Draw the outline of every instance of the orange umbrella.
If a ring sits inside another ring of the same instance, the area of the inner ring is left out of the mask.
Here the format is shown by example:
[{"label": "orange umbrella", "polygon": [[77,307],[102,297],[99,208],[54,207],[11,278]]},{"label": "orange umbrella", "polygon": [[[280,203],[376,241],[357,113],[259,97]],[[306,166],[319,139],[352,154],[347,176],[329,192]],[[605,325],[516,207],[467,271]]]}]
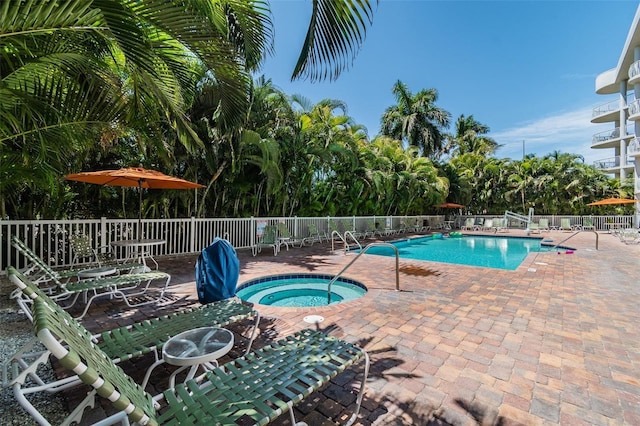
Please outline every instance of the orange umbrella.
[{"label": "orange umbrella", "polygon": [[446,202],[441,204],[436,206],[436,207],[441,208],[464,208],[465,206],[458,204],[450,202]]},{"label": "orange umbrella", "polygon": [[632,204],[640,201],[640,200],[631,199],[611,198],[601,200],[597,201],[587,204],[589,206],[601,206],[605,205],[626,204]]},{"label": "orange umbrella", "polygon": [[140,229],[142,210],[142,188],[155,189],[182,189],[203,188],[203,185],[175,177],[164,174],[158,171],[146,169],[139,167],[131,167],[114,170],[106,170],[90,172],[84,172],[66,175],[65,179],[70,180],[102,185],[130,187],[138,187],[140,204],[138,219],[138,237],[140,238]]}]

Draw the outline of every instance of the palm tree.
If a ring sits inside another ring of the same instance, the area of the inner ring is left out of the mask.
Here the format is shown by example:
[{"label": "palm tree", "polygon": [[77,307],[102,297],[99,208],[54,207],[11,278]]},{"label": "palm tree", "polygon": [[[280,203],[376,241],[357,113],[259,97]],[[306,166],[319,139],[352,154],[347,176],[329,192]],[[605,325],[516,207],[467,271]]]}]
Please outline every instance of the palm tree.
[{"label": "palm tree", "polygon": [[405,84],[398,80],[392,89],[396,99],[397,105],[387,108],[381,119],[381,133],[419,148],[423,156],[432,157],[441,151],[444,138],[444,129],[449,126],[450,114],[446,111],[437,107],[435,103],[438,97],[436,89],[425,89],[413,95]]},{"label": "palm tree", "polygon": [[[238,112],[246,110],[250,73],[261,63],[271,44],[271,24],[265,2],[238,0],[189,0],[180,4],[156,0],[141,3],[131,0],[68,0],[54,8],[49,0],[37,0],[29,2],[13,2],[0,9],[0,71],[0,147],[21,158],[16,165],[29,169],[33,158],[49,166],[48,172],[57,174],[71,153],[99,140],[107,145],[132,128],[142,147],[148,141],[156,141],[161,148],[168,129],[186,145],[201,144],[184,113],[195,91],[197,79],[205,72],[222,87],[219,120],[231,123],[237,120]],[[20,182],[5,183],[3,189]]]},{"label": "palm tree", "polygon": [[447,151],[453,151],[454,155],[461,155],[467,153],[475,153],[487,157],[494,154],[497,149],[501,146],[494,139],[484,136],[490,131],[489,127],[480,123],[474,119],[473,115],[466,117],[462,114],[456,122],[455,128],[456,130],[455,135],[449,137],[450,145],[444,149]]}]

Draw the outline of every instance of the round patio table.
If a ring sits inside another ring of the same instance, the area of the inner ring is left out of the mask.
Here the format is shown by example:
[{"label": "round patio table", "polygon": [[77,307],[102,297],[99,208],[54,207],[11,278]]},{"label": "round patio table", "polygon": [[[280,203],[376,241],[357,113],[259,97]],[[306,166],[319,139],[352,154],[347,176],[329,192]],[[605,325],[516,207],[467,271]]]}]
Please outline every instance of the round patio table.
[{"label": "round patio table", "polygon": [[169,339],[164,345],[162,351],[162,356],[164,361],[169,364],[181,367],[172,373],[169,379],[169,384],[170,388],[175,387],[175,376],[186,368],[190,368],[185,380],[191,380],[201,366],[206,371],[218,366],[217,360],[228,353],[234,345],[234,336],[232,332],[224,328],[212,327],[201,327],[181,333]]},{"label": "round patio table", "polygon": [[167,242],[163,239],[134,239],[130,240],[123,240],[110,242],[113,247],[123,247],[131,251],[128,257],[133,260],[137,260],[143,264],[143,272],[147,272],[151,270],[147,265],[147,258],[151,260],[155,265],[155,269],[158,270],[158,264],[151,254],[150,247],[163,245]]}]

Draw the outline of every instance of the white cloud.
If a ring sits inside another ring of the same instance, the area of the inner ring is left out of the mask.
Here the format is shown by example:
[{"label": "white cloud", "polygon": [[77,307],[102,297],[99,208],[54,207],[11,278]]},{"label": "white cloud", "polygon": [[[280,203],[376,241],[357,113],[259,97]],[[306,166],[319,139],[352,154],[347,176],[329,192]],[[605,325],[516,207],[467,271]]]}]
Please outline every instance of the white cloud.
[{"label": "white cloud", "polygon": [[495,153],[497,157],[518,159],[522,158],[523,150],[523,140],[526,154],[534,154],[540,157],[555,151],[580,155],[584,157],[586,164],[591,164],[596,160],[613,157],[614,153],[612,149],[595,150],[591,148],[592,136],[601,131],[612,128],[612,124],[602,125],[597,125],[590,122],[592,114],[592,108],[586,108],[539,119],[530,123],[490,134],[493,139],[504,146]]}]

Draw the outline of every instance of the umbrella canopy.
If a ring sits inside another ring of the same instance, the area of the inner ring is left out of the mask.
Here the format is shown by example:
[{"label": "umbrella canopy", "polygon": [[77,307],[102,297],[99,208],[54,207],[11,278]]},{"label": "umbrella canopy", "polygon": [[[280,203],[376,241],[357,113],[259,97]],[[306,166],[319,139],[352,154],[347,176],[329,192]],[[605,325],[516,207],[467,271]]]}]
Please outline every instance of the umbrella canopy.
[{"label": "umbrella canopy", "polygon": [[606,205],[627,204],[632,204],[640,201],[639,200],[631,199],[610,198],[606,198],[608,199],[605,199],[594,202],[587,204],[589,206],[601,206]]},{"label": "umbrella canopy", "polygon": [[114,170],[106,170],[90,172],[83,172],[64,176],[68,180],[78,181],[101,185],[118,186],[133,187],[155,189],[180,189],[203,188],[203,185],[175,177],[164,174],[158,171],[146,169],[139,167],[133,167]]},{"label": "umbrella canopy", "polygon": [[132,167],[115,170],[106,170],[90,172],[84,172],[66,175],[64,179],[101,185],[131,187],[139,187],[139,202],[140,204],[138,216],[138,238],[140,238],[140,229],[142,213],[142,188],[155,189],[182,189],[203,188],[203,185],[175,177],[164,174],[158,171],[146,169],[139,167]]},{"label": "umbrella canopy", "polygon": [[441,208],[464,208],[465,206],[458,204],[450,202],[446,202],[436,206],[436,207]]}]

